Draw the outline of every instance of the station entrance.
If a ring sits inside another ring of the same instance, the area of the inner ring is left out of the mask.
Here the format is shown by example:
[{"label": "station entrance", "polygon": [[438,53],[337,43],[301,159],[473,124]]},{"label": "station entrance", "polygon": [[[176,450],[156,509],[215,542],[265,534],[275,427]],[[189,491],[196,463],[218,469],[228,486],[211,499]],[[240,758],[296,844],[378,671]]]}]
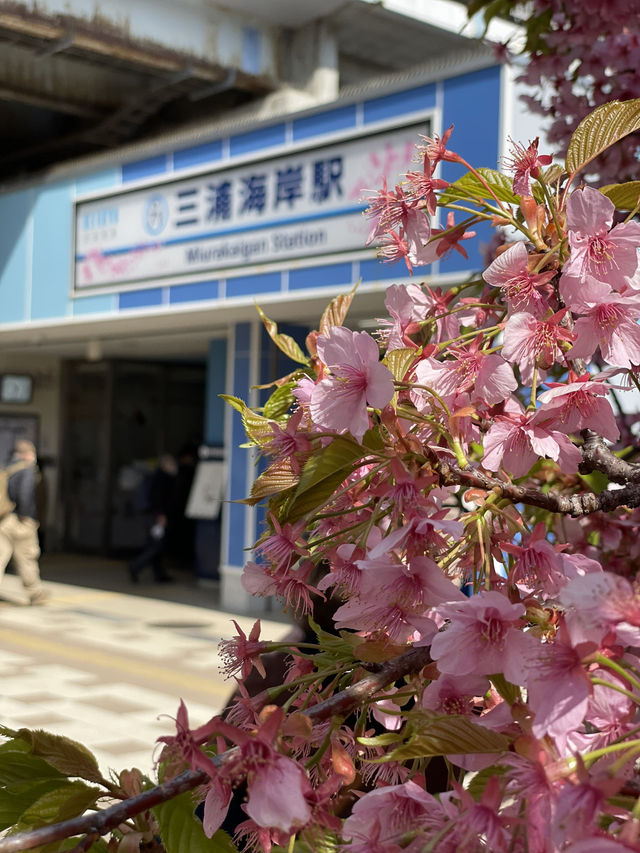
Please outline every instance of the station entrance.
[{"label": "station entrance", "polygon": [[[63,541],[65,550],[126,558],[144,543],[148,521],[141,499],[141,485],[162,454],[171,453],[179,463],[179,471],[176,483],[178,510],[181,498],[186,503],[196,460],[198,445],[202,442],[205,404],[205,364],[110,359],[101,361],[65,361],[62,373],[62,427],[63,431],[61,489],[64,510]],[[173,549],[187,561],[193,552],[194,525],[185,520],[176,532]]]}]

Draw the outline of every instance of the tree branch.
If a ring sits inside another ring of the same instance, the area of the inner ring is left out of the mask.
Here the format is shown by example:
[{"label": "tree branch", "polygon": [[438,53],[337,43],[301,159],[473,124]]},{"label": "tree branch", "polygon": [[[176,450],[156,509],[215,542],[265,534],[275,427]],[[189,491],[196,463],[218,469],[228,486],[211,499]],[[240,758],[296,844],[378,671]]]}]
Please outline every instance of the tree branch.
[{"label": "tree branch", "polygon": [[77,835],[92,835],[101,836],[137,814],[146,811],[183,793],[204,784],[209,779],[203,771],[186,771],[175,778],[141,794],[103,810],[26,832],[13,835],[0,840],[0,853],[20,853],[59,840]]},{"label": "tree branch", "polygon": [[580,466],[581,473],[589,473],[595,470],[605,474],[610,481],[625,485],[640,482],[640,465],[629,463],[612,453],[601,436],[590,430],[583,430],[582,435],[584,439],[584,443],[581,449],[584,461]]},{"label": "tree branch", "polygon": [[[185,792],[206,784],[210,778],[202,771],[187,770],[173,779],[143,793],[101,811],[0,839],[0,853],[19,853],[76,835],[102,836],[135,815],[161,804]],[[378,672],[369,675],[337,694],[303,712],[308,717],[314,722],[320,722],[335,716],[345,716],[389,684],[409,674],[418,672],[431,661],[430,650],[427,646],[411,649],[396,658],[383,664]],[[238,748],[234,747],[222,755],[213,757],[215,763],[220,764],[238,754]]]},{"label": "tree branch", "polygon": [[514,503],[521,503],[540,507],[549,511],[579,517],[599,511],[610,511],[621,506],[636,507],[640,506],[640,482],[634,482],[621,489],[607,490],[599,493],[583,492],[577,494],[565,495],[556,492],[544,493],[538,489],[520,486],[488,476],[478,469],[470,467],[463,469],[454,463],[444,460],[432,452],[431,457],[444,485],[464,485],[495,492]]}]

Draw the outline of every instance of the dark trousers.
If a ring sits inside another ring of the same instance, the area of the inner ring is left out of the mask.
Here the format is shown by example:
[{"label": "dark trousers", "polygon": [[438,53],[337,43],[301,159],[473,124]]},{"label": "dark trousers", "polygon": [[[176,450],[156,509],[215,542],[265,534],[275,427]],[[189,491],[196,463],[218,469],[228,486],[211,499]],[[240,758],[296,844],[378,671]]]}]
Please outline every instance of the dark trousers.
[{"label": "dark trousers", "polygon": [[155,579],[158,580],[166,576],[163,567],[163,558],[165,547],[165,538],[154,538],[149,535],[142,551],[129,565],[129,569],[132,575],[137,577],[144,568],[149,564],[152,568]]}]

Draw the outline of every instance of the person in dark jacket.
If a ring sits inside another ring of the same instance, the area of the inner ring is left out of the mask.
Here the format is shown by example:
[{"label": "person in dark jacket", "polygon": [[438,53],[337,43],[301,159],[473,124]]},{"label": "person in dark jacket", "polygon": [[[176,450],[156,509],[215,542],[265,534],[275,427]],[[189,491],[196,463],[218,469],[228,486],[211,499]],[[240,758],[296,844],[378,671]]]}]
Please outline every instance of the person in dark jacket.
[{"label": "person in dark jacket", "polygon": [[174,579],[164,571],[163,560],[166,544],[166,536],[169,519],[173,517],[173,512],[175,497],[175,485],[177,470],[177,465],[174,457],[168,454],[163,454],[159,459],[159,465],[152,475],[149,487],[149,502],[152,521],[143,550],[135,559],[128,564],[128,571],[132,583],[138,583],[140,572],[149,564],[152,568],[155,582],[169,582]]},{"label": "person in dark jacket", "polygon": [[40,550],[38,540],[38,516],[36,500],[36,492],[39,476],[36,464],[36,450],[32,442],[22,439],[16,442],[11,464],[18,468],[8,479],[8,492],[10,500],[15,504],[13,511],[0,520],[0,580],[11,558],[25,589],[30,604],[39,604],[49,598],[49,592],[43,588],[40,577],[39,562]]}]

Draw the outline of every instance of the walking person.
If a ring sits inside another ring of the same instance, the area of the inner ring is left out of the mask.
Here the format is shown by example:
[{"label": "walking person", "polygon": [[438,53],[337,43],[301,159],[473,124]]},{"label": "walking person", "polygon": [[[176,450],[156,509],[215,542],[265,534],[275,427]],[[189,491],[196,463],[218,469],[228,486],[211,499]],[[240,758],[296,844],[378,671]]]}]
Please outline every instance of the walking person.
[{"label": "walking person", "polygon": [[166,573],[163,564],[169,520],[174,516],[175,486],[177,467],[175,458],[169,454],[164,454],[160,457],[158,466],[152,475],[149,485],[149,506],[152,518],[152,523],[147,535],[147,540],[141,553],[127,565],[131,583],[138,583],[140,573],[147,565],[151,566],[155,581],[162,583],[170,582],[174,579]]},{"label": "walking person", "polygon": [[0,521],[0,580],[11,558],[27,594],[30,605],[41,604],[50,597],[50,593],[42,586],[39,567],[38,516],[36,497],[39,474],[36,463],[36,449],[31,441],[21,439],[16,442],[12,459],[8,468],[9,476],[7,484],[8,497],[14,506]]}]

